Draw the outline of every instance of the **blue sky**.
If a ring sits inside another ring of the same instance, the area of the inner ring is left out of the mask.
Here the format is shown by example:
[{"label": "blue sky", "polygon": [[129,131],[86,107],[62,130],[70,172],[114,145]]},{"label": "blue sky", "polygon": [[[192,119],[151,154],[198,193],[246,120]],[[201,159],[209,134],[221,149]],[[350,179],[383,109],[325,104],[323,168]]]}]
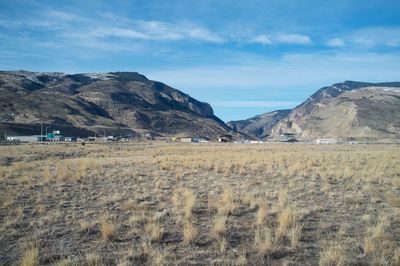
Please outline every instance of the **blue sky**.
[{"label": "blue sky", "polygon": [[226,121],[240,119],[276,109],[291,108],[305,100],[308,96],[321,87],[346,80],[374,81],[400,81],[400,0],[339,0],[335,1],[293,0],[235,1],[231,0],[163,1],[148,0],[144,1],[90,1],[45,1],[0,0],[0,69],[7,70],[57,71],[70,73],[120,71],[137,71],[152,79],[164,82],[200,100],[211,103],[217,116]]}]

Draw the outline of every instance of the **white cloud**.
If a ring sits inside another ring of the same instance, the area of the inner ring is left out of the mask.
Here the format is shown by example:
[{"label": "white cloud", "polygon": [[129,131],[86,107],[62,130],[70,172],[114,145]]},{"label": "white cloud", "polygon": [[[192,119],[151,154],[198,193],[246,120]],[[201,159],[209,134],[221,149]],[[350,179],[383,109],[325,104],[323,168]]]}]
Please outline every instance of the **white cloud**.
[{"label": "white cloud", "polygon": [[212,32],[207,29],[195,26],[182,24],[174,24],[158,21],[135,21],[131,23],[130,27],[98,27],[93,29],[89,29],[87,34],[84,32],[80,34],[75,33],[68,36],[84,36],[88,35],[95,38],[114,37],[132,39],[134,39],[164,41],[193,40],[195,40],[213,43],[220,43],[224,42],[224,38],[217,34]]},{"label": "white cloud", "polygon": [[66,21],[80,21],[84,20],[84,17],[70,12],[66,12],[58,10],[51,9],[47,11],[45,11],[45,17],[50,17],[57,20]]},{"label": "white cloud", "polygon": [[[398,72],[400,68],[400,55],[395,53],[386,54],[374,53],[362,53],[345,52],[339,53],[288,54],[279,58],[270,58],[264,57],[254,58],[249,61],[240,56],[231,60],[224,65],[218,64],[212,64],[200,66],[187,66],[179,68],[157,69],[145,69],[151,79],[161,80],[177,88],[197,90],[233,89],[247,89],[251,94],[254,89],[283,88],[316,89],[323,86],[347,80],[373,81],[395,81],[400,79]],[[237,55],[232,54],[232,59]]]},{"label": "white cloud", "polygon": [[312,43],[311,39],[307,36],[306,35],[294,34],[279,34],[274,38],[276,42],[280,43],[293,44],[310,44]]},{"label": "white cloud", "polygon": [[90,36],[103,38],[104,37],[120,37],[125,38],[144,39],[150,39],[150,36],[143,33],[131,29],[115,27],[101,27],[96,29],[89,32]]},{"label": "white cloud", "polygon": [[385,28],[381,27],[372,27],[370,28],[364,28],[359,30],[348,36],[348,39],[357,45],[360,45],[366,48],[371,48],[377,46],[400,47],[400,27],[389,27]]},{"label": "white cloud", "polygon": [[250,42],[253,43],[258,43],[263,45],[278,44],[290,44],[303,45],[307,45],[312,43],[312,42],[309,36],[298,34],[292,34],[280,33],[278,34],[272,34],[268,35],[264,34],[258,35],[251,39]]},{"label": "white cloud", "polygon": [[334,38],[330,39],[326,41],[326,45],[330,47],[334,47],[337,48],[346,46],[345,45],[345,43],[342,39],[338,38]]},{"label": "white cloud", "polygon": [[209,42],[220,43],[224,42],[224,38],[223,38],[217,34],[209,31],[209,30],[201,28],[192,28],[194,29],[189,29],[188,34],[191,38],[199,40],[201,40]]},{"label": "white cloud", "polygon": [[271,39],[266,35],[259,35],[255,37],[251,40],[251,42],[256,43],[258,43],[264,45],[268,45],[273,43]]}]

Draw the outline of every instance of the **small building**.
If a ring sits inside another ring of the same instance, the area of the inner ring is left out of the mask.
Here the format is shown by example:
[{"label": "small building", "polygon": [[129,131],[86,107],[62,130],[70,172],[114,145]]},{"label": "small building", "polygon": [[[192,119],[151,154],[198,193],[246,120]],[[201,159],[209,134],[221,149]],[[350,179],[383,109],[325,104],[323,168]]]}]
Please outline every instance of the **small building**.
[{"label": "small building", "polygon": [[65,136],[64,141],[69,142],[73,142],[77,141],[77,138],[75,137],[66,137]]},{"label": "small building", "polygon": [[46,140],[47,141],[51,142],[55,142],[64,141],[65,138],[61,135],[60,136],[60,132],[59,130],[55,130],[51,133],[47,133]]},{"label": "small building", "polygon": [[222,135],[218,137],[218,142],[232,142],[233,140],[233,139],[232,135],[224,134],[226,135]]},{"label": "small building", "polygon": [[29,142],[35,142],[46,141],[46,136],[44,135],[32,135],[30,136],[7,136],[7,141],[12,141]]},{"label": "small building", "polygon": [[190,137],[182,137],[181,139],[180,137],[180,142],[184,142],[189,143],[187,142],[192,142],[192,138]]},{"label": "small building", "polygon": [[193,142],[193,141],[192,137],[185,136],[183,137],[178,137],[172,138],[172,141],[175,142],[184,142],[186,143]]},{"label": "small building", "polygon": [[337,140],[333,138],[329,138],[331,139],[316,139],[315,142],[317,144],[336,144],[337,142]]}]

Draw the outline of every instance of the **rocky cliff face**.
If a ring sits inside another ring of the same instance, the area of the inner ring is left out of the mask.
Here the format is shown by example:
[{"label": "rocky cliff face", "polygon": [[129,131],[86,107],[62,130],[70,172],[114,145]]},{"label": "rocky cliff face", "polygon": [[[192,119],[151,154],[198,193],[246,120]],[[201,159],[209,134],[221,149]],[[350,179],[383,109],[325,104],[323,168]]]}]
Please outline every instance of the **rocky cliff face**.
[{"label": "rocky cliff face", "polygon": [[291,110],[279,110],[270,112],[259,115],[253,117],[248,119],[235,121],[231,121],[227,123],[233,130],[241,132],[246,134],[254,138],[259,139],[267,138],[271,135],[271,131],[274,126],[285,117],[289,114]]},{"label": "rocky cliff face", "polygon": [[244,120],[227,122],[233,129],[247,134],[256,138],[265,138],[281,140],[288,136],[301,140],[312,140],[318,138],[332,138],[365,140],[400,139],[400,82],[378,83],[373,83],[346,81],[321,88],[300,105],[291,110],[283,110],[266,113]]},{"label": "rocky cliff face", "polygon": [[292,110],[289,114],[275,125],[272,130],[272,137],[277,138],[282,134],[294,134],[300,139],[331,138],[354,139],[395,139],[400,137],[400,82],[386,83],[368,83],[362,82],[346,81],[319,90],[304,102]]},{"label": "rocky cliff face", "polygon": [[213,114],[213,110],[209,104],[198,101],[183,93],[160,82],[152,81],[135,72],[119,72],[78,74],[70,75],[62,73],[43,73],[23,71],[1,71],[0,76],[0,125],[2,129],[17,134],[37,132],[37,127],[40,122],[56,127],[62,128],[68,132],[85,135],[95,133],[120,134],[150,132],[161,135],[198,135],[208,138],[213,138],[220,134],[226,133],[230,128]]}]

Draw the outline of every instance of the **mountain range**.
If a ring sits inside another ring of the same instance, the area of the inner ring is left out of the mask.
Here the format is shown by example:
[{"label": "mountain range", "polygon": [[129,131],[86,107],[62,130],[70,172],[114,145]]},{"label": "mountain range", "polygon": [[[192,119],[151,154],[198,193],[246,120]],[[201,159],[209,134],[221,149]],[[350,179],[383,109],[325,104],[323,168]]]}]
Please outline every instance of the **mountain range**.
[{"label": "mountain range", "polygon": [[216,139],[219,135],[234,134],[238,138],[247,138],[281,140],[283,136],[290,136],[299,140],[312,140],[318,138],[359,139],[400,139],[400,82],[372,83],[348,81],[321,88],[299,105],[292,109],[269,112],[245,120],[224,122],[214,115],[212,107],[207,103],[201,102],[180,91],[160,82],[150,80],[137,72],[119,72],[68,74],[56,72],[0,71],[0,131],[10,135],[26,135],[39,134],[41,129],[60,130],[63,135],[71,136],[116,135],[139,135],[151,133],[156,136],[197,136],[208,139]]},{"label": "mountain range", "polygon": [[180,91],[170,87],[163,83],[150,80],[144,76],[135,72],[86,73],[82,74],[67,74],[54,72],[0,71],[0,130],[8,134],[21,135],[40,133],[41,122],[46,128],[59,129],[64,135],[87,136],[96,134],[105,135],[129,135],[149,133],[160,136],[178,135],[185,136],[198,135],[205,138],[214,138],[220,134],[226,134],[230,129],[226,124],[214,115],[212,107],[207,103],[201,102]]},{"label": "mountain range", "polygon": [[279,139],[284,135],[294,136],[297,140],[312,140],[318,138],[334,138],[346,140],[356,139],[361,140],[399,139],[400,135],[400,82],[373,83],[350,81],[346,81],[320,89],[299,105],[291,110],[275,111],[244,120],[227,122],[231,127],[257,138]]}]

